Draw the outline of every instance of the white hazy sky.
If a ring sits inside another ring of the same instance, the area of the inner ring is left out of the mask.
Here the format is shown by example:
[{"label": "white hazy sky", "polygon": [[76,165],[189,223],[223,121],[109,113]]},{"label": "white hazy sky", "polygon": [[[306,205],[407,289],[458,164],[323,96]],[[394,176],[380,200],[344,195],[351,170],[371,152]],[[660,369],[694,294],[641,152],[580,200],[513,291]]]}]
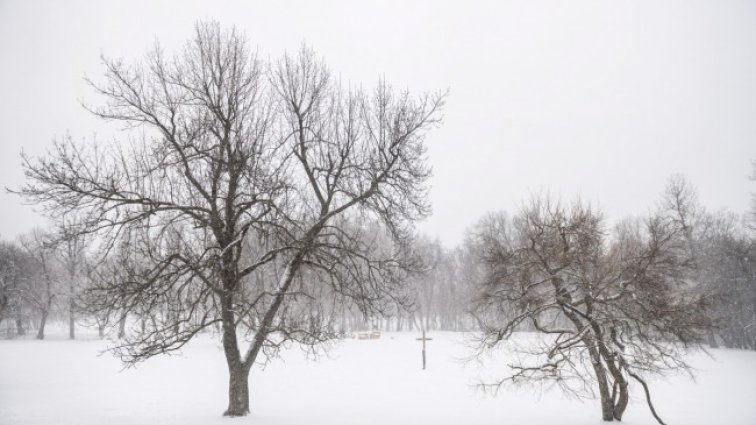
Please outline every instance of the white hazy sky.
[{"label": "white hazy sky", "polygon": [[[531,194],[546,191],[568,198],[579,196],[596,204],[611,218],[644,213],[654,204],[670,173],[683,173],[698,188],[700,200],[709,208],[745,212],[756,184],[747,179],[756,155],[756,1],[700,0],[425,2],[270,2],[252,1],[162,2],[0,1],[0,172],[2,186],[16,188],[24,181],[18,152],[42,153],[55,136],[91,137],[108,131],[80,107],[80,102],[99,102],[83,81],[85,75],[97,79],[102,73],[99,55],[137,58],[158,39],[168,49],[181,45],[190,34],[195,20],[210,18],[242,29],[262,56],[276,57],[286,50],[294,51],[305,41],[345,80],[371,87],[382,74],[396,87],[415,91],[450,89],[444,125],[428,138],[430,160],[434,169],[431,197],[435,214],[419,228],[451,245],[461,241],[466,228],[488,210],[514,210]],[[14,195],[2,193],[0,197],[0,234],[7,239],[45,222]]]}]

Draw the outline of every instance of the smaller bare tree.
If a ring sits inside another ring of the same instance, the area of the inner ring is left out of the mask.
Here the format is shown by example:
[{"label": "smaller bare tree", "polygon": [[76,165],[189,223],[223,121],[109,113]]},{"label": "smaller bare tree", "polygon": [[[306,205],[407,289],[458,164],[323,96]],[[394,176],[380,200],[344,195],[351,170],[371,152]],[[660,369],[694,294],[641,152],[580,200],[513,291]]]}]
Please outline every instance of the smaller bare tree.
[{"label": "smaller bare tree", "polygon": [[512,375],[492,385],[497,387],[507,382],[538,382],[555,383],[565,390],[580,396],[598,391],[604,421],[621,420],[629,400],[629,387],[632,379],[642,386],[653,414],[661,422],[653,407],[645,376],[672,370],[690,370],[684,359],[685,350],[698,345],[711,322],[704,313],[706,299],[695,292],[696,286],[686,279],[691,262],[684,226],[662,213],[643,220],[625,221],[610,235],[605,231],[601,214],[578,202],[567,207],[547,199],[536,199],[512,219],[499,214],[486,218],[476,228],[475,237],[486,273],[476,302],[475,313],[481,325],[480,350],[485,351],[510,338],[518,331],[532,329],[544,335],[536,344],[527,348],[522,362],[511,363]]},{"label": "smaller bare tree", "polygon": [[29,256],[32,263],[36,269],[36,273],[28,280],[22,295],[24,299],[39,315],[36,339],[45,339],[45,329],[49,318],[53,310],[60,291],[60,268],[56,259],[57,241],[52,234],[37,229],[21,239],[21,245]]}]

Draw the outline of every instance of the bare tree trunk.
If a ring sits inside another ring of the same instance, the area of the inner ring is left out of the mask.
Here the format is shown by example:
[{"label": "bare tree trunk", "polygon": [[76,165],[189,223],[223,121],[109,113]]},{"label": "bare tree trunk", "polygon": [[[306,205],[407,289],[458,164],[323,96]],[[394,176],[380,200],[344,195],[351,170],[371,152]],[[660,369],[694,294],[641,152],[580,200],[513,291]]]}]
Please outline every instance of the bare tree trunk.
[{"label": "bare tree trunk", "polygon": [[709,342],[710,347],[715,349],[719,347],[716,337],[713,331],[711,330],[710,330],[707,335],[708,339],[708,344]]},{"label": "bare tree trunk", "polygon": [[595,348],[593,347],[591,355],[593,368],[596,375],[599,388],[600,397],[602,412],[602,419],[605,421],[614,421],[614,407],[612,398],[610,393],[606,375],[606,371],[601,362],[600,357],[597,352],[594,360],[594,354]]},{"label": "bare tree trunk", "polygon": [[41,315],[40,322],[36,338],[40,340],[43,340],[45,336],[45,327],[48,315],[48,311],[44,310]]},{"label": "bare tree trunk", "polygon": [[233,417],[244,416],[249,413],[249,401],[248,378],[249,369],[245,368],[240,354],[236,332],[235,321],[233,310],[233,302],[230,295],[225,295],[221,302],[221,316],[223,328],[222,343],[226,359],[229,372],[229,404],[223,415]]},{"label": "bare tree trunk", "polygon": [[75,315],[74,308],[75,308],[73,299],[72,298],[69,302],[69,339],[75,339]]},{"label": "bare tree trunk", "polygon": [[98,326],[98,337],[101,339],[105,338],[104,337],[104,332],[105,326],[103,323],[99,323]]},{"label": "bare tree trunk", "polygon": [[25,330],[23,319],[19,317],[16,317],[15,320],[16,330],[16,334],[20,336],[25,336],[26,334],[26,328]]},{"label": "bare tree trunk", "polygon": [[124,338],[125,336],[126,316],[126,314],[122,314],[119,320],[118,334],[118,338]]},{"label": "bare tree trunk", "polygon": [[[599,388],[602,413],[602,419],[605,421],[614,421],[615,417],[614,406],[614,401],[610,392],[607,377],[607,371],[603,364],[601,354],[596,343],[596,336],[589,333],[587,333],[582,339],[589,352],[591,362]],[[570,309],[563,308],[564,315],[572,322],[576,329],[581,330],[590,324],[584,324],[582,320],[574,313]],[[554,285],[558,293],[562,293],[561,281],[553,278]],[[562,302],[572,302],[568,294]]]},{"label": "bare tree trunk", "polygon": [[239,416],[243,416],[249,413],[249,384],[248,379],[250,371],[240,364],[237,368],[229,366],[229,401],[228,408],[223,415],[232,417]]},{"label": "bare tree trunk", "polygon": [[[614,418],[620,422],[626,409],[629,401],[628,382],[622,375],[615,365],[610,366],[610,371],[619,390],[619,396],[615,403],[613,402],[613,406]],[[610,363],[608,359],[606,363]]]},{"label": "bare tree trunk", "polygon": [[603,333],[598,324],[591,320],[591,325],[594,330],[597,349],[599,354],[604,360],[606,367],[611,375],[615,384],[615,388],[619,389],[618,397],[615,403],[615,397],[616,393],[612,395],[613,415],[616,420],[621,421],[623,415],[629,401],[628,387],[628,383],[617,364],[616,361],[617,356],[611,353],[603,340]]},{"label": "bare tree trunk", "polygon": [[3,312],[4,312],[9,302],[8,297],[1,294],[0,295],[0,324],[4,320],[4,316]]}]

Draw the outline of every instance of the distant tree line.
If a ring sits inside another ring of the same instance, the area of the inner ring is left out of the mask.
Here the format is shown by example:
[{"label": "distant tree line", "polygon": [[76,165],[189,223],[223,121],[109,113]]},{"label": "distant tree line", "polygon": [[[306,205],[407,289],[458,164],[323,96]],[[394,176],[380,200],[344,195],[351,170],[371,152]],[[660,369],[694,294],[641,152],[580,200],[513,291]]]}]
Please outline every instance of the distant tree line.
[{"label": "distant tree line", "polygon": [[[91,268],[87,261],[84,238],[69,236],[56,232],[36,229],[14,241],[0,240],[0,328],[6,337],[25,336],[30,330],[34,330],[37,339],[44,339],[47,325],[53,320],[66,322],[68,326],[68,337],[72,339],[76,338],[76,323],[89,324],[90,317],[86,313],[80,297],[84,288],[89,284]],[[104,328],[100,328],[101,336],[104,332]]]},{"label": "distant tree line", "polygon": [[[37,338],[44,338],[46,324],[51,320],[67,322],[70,338],[75,338],[75,324],[97,327],[101,337],[112,329],[116,336],[125,336],[126,322],[130,310],[135,321],[137,309],[102,301],[92,296],[92,289],[105,282],[116,282],[126,274],[138,274],[141,254],[137,245],[137,229],[124,232],[105,260],[94,266],[91,244],[86,239],[65,234],[65,227],[48,231],[36,229],[12,241],[0,241],[0,328],[6,337],[24,336],[32,330]],[[756,214],[752,210],[742,217],[728,211],[709,212],[699,203],[694,188],[679,175],[670,180],[660,204],[683,230],[686,246],[690,254],[689,277],[707,297],[706,313],[714,322],[706,337],[706,343],[712,347],[756,349]],[[432,330],[469,331],[477,330],[479,325],[471,313],[473,299],[478,296],[486,267],[484,256],[480,251],[481,225],[493,226],[494,215],[485,218],[470,230],[464,244],[449,249],[439,241],[422,236],[414,237],[409,250],[413,260],[404,278],[403,303],[385,309],[384,314],[368,315],[350,303],[340,303],[338,298],[328,300],[330,314],[320,315],[320,320],[327,320],[326,328],[334,335],[375,328],[390,331]],[[384,228],[375,222],[368,232],[387,250],[395,249]],[[619,221],[620,226],[637,226],[637,219]],[[522,329],[534,330],[532,326],[522,323]]]},{"label": "distant tree line", "polygon": [[[699,203],[695,189],[681,175],[672,176],[655,209],[677,228],[685,249],[686,261],[681,266],[686,280],[704,298],[699,311],[712,321],[706,330],[704,343],[712,347],[756,349],[756,205],[744,216],[728,211],[709,211]],[[474,302],[485,285],[487,269],[490,265],[483,249],[486,233],[510,219],[504,212],[486,216],[469,230],[465,242],[458,247],[445,248],[440,241],[422,237],[415,238],[412,249],[420,264],[407,278],[408,291],[412,300],[412,309],[398,312],[396,316],[365,322],[355,321],[363,326],[379,327],[386,330],[413,330],[422,327],[428,330],[470,331],[480,329],[471,312],[477,307]],[[619,219],[614,229],[604,227],[596,230],[609,240],[636,233],[644,218],[632,218]],[[518,330],[536,331],[532,323],[526,321],[518,325]]]}]

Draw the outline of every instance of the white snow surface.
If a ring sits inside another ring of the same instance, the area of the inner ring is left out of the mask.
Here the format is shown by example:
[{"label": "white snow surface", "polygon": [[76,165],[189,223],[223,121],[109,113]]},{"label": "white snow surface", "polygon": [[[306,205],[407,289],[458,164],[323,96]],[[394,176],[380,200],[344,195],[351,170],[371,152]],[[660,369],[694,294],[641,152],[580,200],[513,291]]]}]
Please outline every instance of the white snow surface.
[{"label": "white snow surface", "polygon": [[[569,425],[601,424],[599,403],[595,400],[582,401],[563,396],[558,390],[506,387],[495,396],[479,392],[474,385],[482,378],[493,378],[508,359],[496,356],[482,364],[462,360],[470,354],[466,334],[434,332],[428,346],[428,370],[421,370],[421,345],[415,333],[383,333],[379,340],[342,340],[323,357],[309,360],[300,350],[291,349],[263,369],[255,366],[250,375],[252,414],[242,418],[222,418],[227,399],[227,369],[217,338],[204,335],[187,346],[180,355],[156,357],[128,370],[109,353],[100,354],[109,343],[91,338],[72,342],[54,334],[51,340],[0,340],[0,425],[202,424],[311,425],[407,424],[422,425],[528,424]],[[711,354],[693,353],[688,360],[698,369],[696,382],[682,375],[654,381],[651,388],[657,409],[669,425],[756,425],[756,352],[712,349]],[[641,393],[635,393],[622,423],[636,425],[654,424]]]}]

